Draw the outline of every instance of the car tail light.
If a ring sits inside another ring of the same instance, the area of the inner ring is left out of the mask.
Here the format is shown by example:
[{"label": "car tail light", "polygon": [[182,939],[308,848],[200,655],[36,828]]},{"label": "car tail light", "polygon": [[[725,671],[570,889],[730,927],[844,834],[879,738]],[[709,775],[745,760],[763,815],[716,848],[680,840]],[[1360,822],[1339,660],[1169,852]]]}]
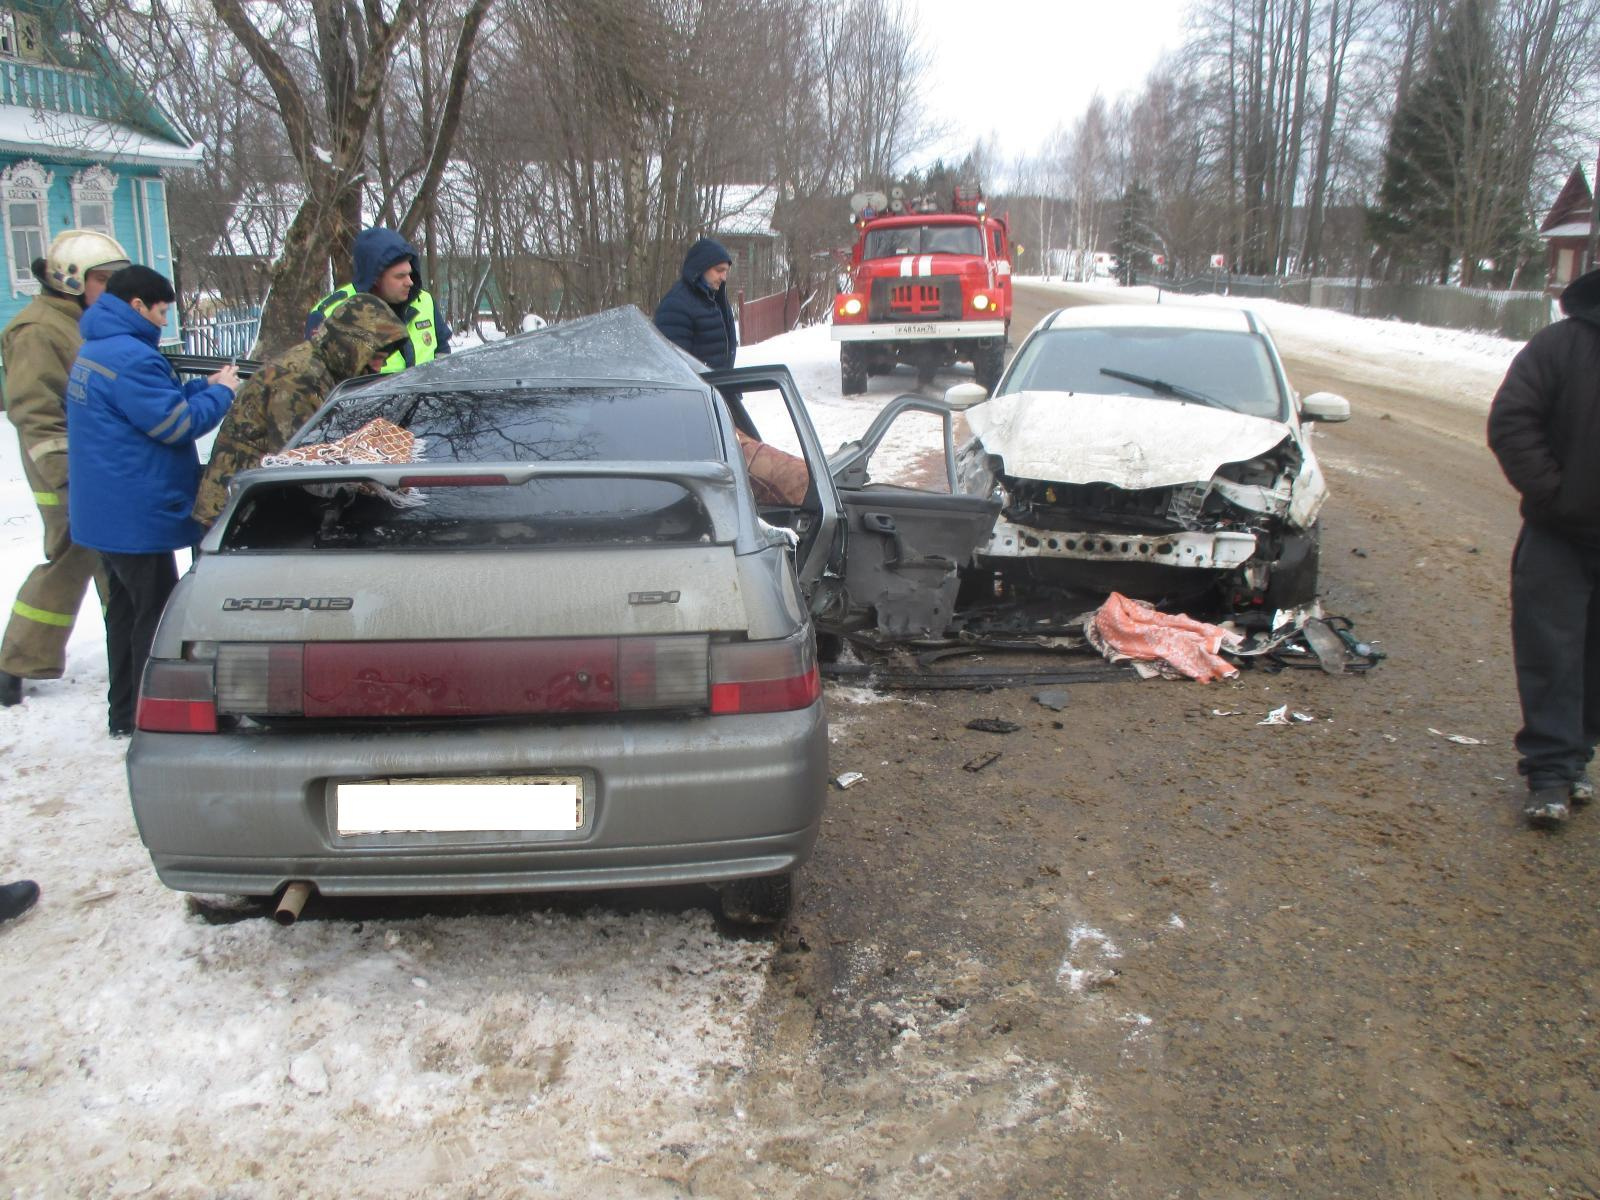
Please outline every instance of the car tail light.
[{"label": "car tail light", "polygon": [[217,648],[217,709],[226,714],[338,718],[477,716],[586,713],[707,707],[707,638],[700,634],[657,637],[404,642],[224,643]]},{"label": "car tail light", "polygon": [[809,627],[784,640],[721,643],[711,646],[711,712],[716,715],[760,713],[797,710],[811,706],[820,696],[821,688],[813,638]]},{"label": "car tail light", "polygon": [[211,661],[149,659],[144,673],[136,714],[136,726],[141,731],[187,733],[215,733],[218,729],[213,669]]}]

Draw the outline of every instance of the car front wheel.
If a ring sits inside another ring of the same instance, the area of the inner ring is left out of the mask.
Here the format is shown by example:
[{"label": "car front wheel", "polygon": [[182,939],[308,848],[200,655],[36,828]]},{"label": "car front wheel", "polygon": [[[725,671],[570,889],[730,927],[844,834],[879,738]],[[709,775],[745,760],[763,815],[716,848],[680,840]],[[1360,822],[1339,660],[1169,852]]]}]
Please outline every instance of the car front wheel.
[{"label": "car front wheel", "polygon": [[847,342],[841,345],[841,392],[845,395],[856,395],[864,393],[867,389],[867,359],[863,348]]},{"label": "car front wheel", "polygon": [[1296,607],[1314,599],[1318,593],[1320,549],[1320,523],[1304,533],[1285,537],[1282,550],[1270,573],[1264,597],[1264,606],[1273,610]]},{"label": "car front wheel", "polygon": [[992,392],[1003,372],[1004,362],[1005,338],[985,339],[979,343],[973,354],[974,378],[977,383]]}]

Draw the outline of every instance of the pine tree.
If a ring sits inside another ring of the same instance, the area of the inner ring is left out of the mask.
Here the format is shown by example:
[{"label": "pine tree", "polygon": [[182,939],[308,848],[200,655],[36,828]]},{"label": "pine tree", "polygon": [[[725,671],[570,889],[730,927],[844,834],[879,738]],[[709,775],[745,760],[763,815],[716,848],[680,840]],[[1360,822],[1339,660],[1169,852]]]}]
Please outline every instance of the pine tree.
[{"label": "pine tree", "polygon": [[1470,283],[1480,260],[1504,255],[1515,247],[1521,214],[1515,182],[1508,177],[1513,155],[1508,143],[1511,109],[1500,51],[1496,44],[1492,0],[1458,0],[1430,51],[1424,71],[1398,103],[1391,122],[1378,208],[1369,214],[1368,230],[1389,262],[1388,275],[1424,275],[1448,282],[1453,264],[1460,263],[1462,283]]},{"label": "pine tree", "polygon": [[1118,277],[1123,286],[1133,286],[1137,269],[1148,264],[1152,240],[1149,228],[1149,216],[1151,201],[1149,190],[1142,183],[1134,182],[1126,188],[1121,199],[1116,236],[1112,245],[1112,252],[1118,263]]}]

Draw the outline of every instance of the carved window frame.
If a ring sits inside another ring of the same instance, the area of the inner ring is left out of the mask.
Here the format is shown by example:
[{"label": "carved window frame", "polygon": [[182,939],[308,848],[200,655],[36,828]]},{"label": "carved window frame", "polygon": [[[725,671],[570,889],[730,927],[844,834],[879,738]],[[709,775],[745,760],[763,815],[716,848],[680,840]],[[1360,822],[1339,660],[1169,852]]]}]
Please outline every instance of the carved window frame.
[{"label": "carved window frame", "polygon": [[[15,163],[0,172],[0,216],[3,220],[6,256],[10,261],[11,295],[37,295],[42,287],[30,269],[33,259],[44,255],[47,247],[49,190],[55,176],[36,160],[26,159]],[[30,203],[35,207],[36,222],[24,223],[16,221],[16,207]],[[17,236],[31,232],[34,236],[22,255],[17,255]]]},{"label": "carved window frame", "polygon": [[[98,232],[114,239],[115,193],[119,182],[117,176],[104,165],[95,164],[85,168],[72,177],[73,227]],[[103,223],[91,223],[84,215],[85,205],[102,204],[105,218]]]}]

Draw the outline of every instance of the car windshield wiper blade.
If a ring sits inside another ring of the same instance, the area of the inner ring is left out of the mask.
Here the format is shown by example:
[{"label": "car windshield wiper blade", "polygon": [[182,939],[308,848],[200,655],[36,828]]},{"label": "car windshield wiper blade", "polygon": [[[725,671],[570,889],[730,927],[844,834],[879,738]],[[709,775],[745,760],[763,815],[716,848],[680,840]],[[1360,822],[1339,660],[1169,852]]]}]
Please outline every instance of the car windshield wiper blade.
[{"label": "car windshield wiper blade", "polygon": [[1228,406],[1204,393],[1165,381],[1112,368],[1100,367],[1101,374],[1148,388],[1154,392],[1214,407],[1227,408]]}]

